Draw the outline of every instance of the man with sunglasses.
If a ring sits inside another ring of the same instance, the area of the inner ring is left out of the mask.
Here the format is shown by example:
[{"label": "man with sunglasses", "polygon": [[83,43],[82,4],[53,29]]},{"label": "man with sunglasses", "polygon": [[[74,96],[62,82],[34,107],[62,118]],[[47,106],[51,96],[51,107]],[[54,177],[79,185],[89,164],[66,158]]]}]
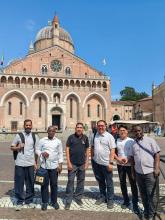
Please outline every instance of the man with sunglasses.
[{"label": "man with sunglasses", "polygon": [[160,163],[160,149],[155,140],[149,137],[145,136],[144,137],[143,130],[140,126],[135,126],[134,131],[135,137],[135,141],[130,152],[130,155],[132,159],[132,165],[134,165],[136,180],[138,185],[141,196],[142,201],[144,208],[144,217],[145,219],[150,220],[154,219],[156,212],[158,202],[159,194],[159,185]]}]

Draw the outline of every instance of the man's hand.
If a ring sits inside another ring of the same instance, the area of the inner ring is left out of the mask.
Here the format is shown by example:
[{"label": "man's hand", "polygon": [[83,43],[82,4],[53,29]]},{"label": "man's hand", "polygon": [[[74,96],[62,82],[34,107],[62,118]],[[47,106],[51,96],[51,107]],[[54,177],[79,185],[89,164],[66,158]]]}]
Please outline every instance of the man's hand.
[{"label": "man's hand", "polygon": [[128,159],[126,157],[122,157],[124,158],[121,158],[121,160],[123,164],[127,164],[128,163]]},{"label": "man's hand", "polygon": [[35,163],[34,166],[34,171],[38,170],[37,169],[37,163]]},{"label": "man's hand", "polygon": [[114,165],[110,164],[107,166],[107,170],[110,172],[112,172],[113,168],[113,166]]},{"label": "man's hand", "polygon": [[89,163],[87,162],[85,162],[84,167],[85,170],[87,170],[89,165]]},{"label": "man's hand", "polygon": [[70,172],[73,168],[72,164],[70,163],[69,164],[68,162],[67,167]]},{"label": "man's hand", "polygon": [[43,157],[47,159],[49,156],[50,155],[46,152],[43,152],[41,153]]},{"label": "man's hand", "polygon": [[160,174],[160,169],[159,168],[155,168],[154,171],[154,176],[155,178],[159,176]]},{"label": "man's hand", "polygon": [[62,171],[62,164],[59,164],[58,168],[57,166],[57,172],[60,174]]}]

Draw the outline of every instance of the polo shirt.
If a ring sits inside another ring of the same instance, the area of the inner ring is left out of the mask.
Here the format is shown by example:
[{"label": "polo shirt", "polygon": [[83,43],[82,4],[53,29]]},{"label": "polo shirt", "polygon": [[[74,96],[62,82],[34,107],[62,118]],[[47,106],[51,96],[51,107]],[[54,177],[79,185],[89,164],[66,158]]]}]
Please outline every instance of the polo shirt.
[{"label": "polo shirt", "polygon": [[109,164],[110,159],[109,154],[110,156],[111,149],[116,148],[115,140],[113,136],[109,133],[106,131],[102,134],[100,134],[97,132],[94,138],[94,141],[92,141],[94,144],[94,156],[93,158],[95,162],[101,165],[108,166]]},{"label": "polo shirt", "polygon": [[154,170],[154,156],[155,154],[160,152],[160,149],[158,145],[154,139],[149,137],[143,136],[144,137],[140,140],[138,140],[139,144],[141,145],[149,151],[151,152],[151,154],[142,149],[137,143],[135,140],[134,143],[130,152],[130,156],[134,157],[135,165],[135,171],[140,174],[148,174],[153,172]]},{"label": "polo shirt", "polygon": [[86,151],[88,147],[89,149],[89,143],[88,138],[87,136],[83,134],[82,136],[78,136],[76,133],[71,135],[68,138],[68,139],[66,144],[68,148],[69,146],[70,159],[71,163],[75,165],[81,165],[85,164],[86,158]]},{"label": "polo shirt", "polygon": [[[36,135],[35,134],[36,138],[36,142],[34,147],[34,145],[33,138],[31,132],[28,134],[26,132],[22,132],[25,138],[24,153],[23,151],[19,152],[18,151],[17,158],[15,161],[15,165],[17,166],[26,167],[30,166],[34,166],[35,162],[34,152],[34,148],[36,148],[38,144],[39,140],[38,136]],[[19,135],[20,134],[17,134],[14,139],[12,143],[13,146],[17,146],[15,145],[22,143],[21,139]]]}]

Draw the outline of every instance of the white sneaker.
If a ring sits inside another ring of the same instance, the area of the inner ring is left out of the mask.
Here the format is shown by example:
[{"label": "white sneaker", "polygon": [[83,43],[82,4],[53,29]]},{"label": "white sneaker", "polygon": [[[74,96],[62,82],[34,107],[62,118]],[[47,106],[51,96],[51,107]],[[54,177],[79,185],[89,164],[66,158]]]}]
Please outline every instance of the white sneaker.
[{"label": "white sneaker", "polygon": [[15,206],[15,210],[17,211],[21,211],[21,210],[23,207],[23,205],[21,204],[19,204]]}]

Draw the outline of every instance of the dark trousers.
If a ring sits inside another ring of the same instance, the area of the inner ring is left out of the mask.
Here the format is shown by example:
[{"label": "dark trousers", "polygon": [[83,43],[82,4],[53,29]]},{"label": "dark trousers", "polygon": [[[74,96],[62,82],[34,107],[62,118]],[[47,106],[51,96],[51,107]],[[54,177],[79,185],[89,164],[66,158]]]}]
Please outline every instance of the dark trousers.
[{"label": "dark trousers", "polygon": [[129,198],[127,190],[126,175],[128,176],[129,182],[131,187],[132,197],[132,201],[133,205],[137,205],[138,201],[138,191],[137,187],[136,182],[132,177],[131,170],[131,166],[125,166],[117,165],[119,176],[120,181],[120,185],[124,201],[124,203],[129,203]]},{"label": "dark trousers", "polygon": [[47,169],[48,174],[45,182],[43,186],[41,186],[41,191],[42,203],[48,203],[49,201],[49,184],[50,182],[51,194],[51,203],[54,204],[57,202],[57,188],[58,174],[57,169]]},{"label": "dark trousers", "polygon": [[159,198],[159,181],[158,177],[156,178],[155,178],[153,173],[147,174],[140,174],[136,173],[136,178],[138,185],[141,196],[142,201],[144,208],[144,213],[145,217],[149,218],[153,217],[156,211],[157,206]]},{"label": "dark trousers", "polygon": [[112,178],[113,176],[112,172],[109,172],[106,166],[101,165],[97,164],[93,159],[92,162],[92,166],[96,180],[98,181],[100,193],[100,196],[106,198],[108,202],[109,201],[113,201],[114,195],[114,189],[113,180]]},{"label": "dark trousers", "polygon": [[[71,203],[73,198],[73,193],[75,198],[75,199],[80,200],[81,200],[84,192],[85,173],[84,165],[79,165],[81,166],[75,165],[73,165],[73,168],[70,172],[68,169],[68,181],[66,189],[66,203]],[[74,194],[74,180],[76,175],[77,177],[77,186]]]},{"label": "dark trousers", "polygon": [[[33,201],[34,193],[34,166],[24,167],[19,166],[15,166],[15,187],[14,185],[15,191],[15,195],[17,199],[17,204],[23,204],[24,200],[27,205]],[[26,193],[24,198],[24,196],[24,183],[26,187]]]}]

